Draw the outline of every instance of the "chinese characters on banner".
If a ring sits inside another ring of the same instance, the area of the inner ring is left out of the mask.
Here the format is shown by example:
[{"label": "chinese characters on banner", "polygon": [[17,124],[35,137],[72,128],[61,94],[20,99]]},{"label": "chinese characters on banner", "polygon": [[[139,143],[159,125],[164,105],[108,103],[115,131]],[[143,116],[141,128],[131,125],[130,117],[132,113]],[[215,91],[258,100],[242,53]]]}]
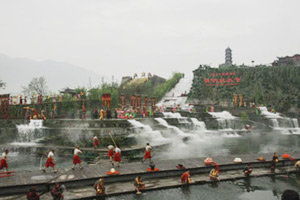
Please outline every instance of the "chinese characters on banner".
[{"label": "chinese characters on banner", "polygon": [[102,94],[102,106],[106,107],[110,107],[111,105],[111,94],[109,93],[106,93]]},{"label": "chinese characters on banner", "polygon": [[236,74],[235,72],[228,72],[224,73],[210,73],[209,76],[211,77],[204,79],[205,86],[232,86],[239,85],[239,83],[241,80],[241,78],[239,77],[233,77],[237,75]]}]

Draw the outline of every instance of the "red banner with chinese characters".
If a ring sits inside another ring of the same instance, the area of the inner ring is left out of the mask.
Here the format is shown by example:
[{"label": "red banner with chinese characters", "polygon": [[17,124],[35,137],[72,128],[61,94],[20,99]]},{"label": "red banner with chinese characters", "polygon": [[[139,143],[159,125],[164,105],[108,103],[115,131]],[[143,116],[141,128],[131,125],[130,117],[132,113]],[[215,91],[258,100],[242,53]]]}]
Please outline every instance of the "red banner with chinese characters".
[{"label": "red banner with chinese characters", "polygon": [[102,94],[102,106],[106,107],[110,107],[111,105],[111,94],[109,93],[106,93]]},{"label": "red banner with chinese characters", "polygon": [[237,76],[236,72],[228,72],[224,73],[225,72],[221,73],[211,73],[209,74],[209,78],[205,78],[204,80],[205,86],[234,86],[239,85],[239,83],[241,80],[241,78]]}]

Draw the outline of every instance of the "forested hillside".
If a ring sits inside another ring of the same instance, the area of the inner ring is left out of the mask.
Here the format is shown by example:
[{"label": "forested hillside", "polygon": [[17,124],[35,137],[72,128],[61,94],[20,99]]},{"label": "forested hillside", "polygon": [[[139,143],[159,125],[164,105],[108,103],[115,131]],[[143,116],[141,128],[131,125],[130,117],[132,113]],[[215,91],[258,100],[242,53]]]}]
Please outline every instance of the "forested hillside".
[{"label": "forested hillside", "polygon": [[235,66],[228,68],[211,68],[207,66],[201,66],[194,71],[194,78],[192,88],[190,95],[190,99],[196,99],[202,102],[208,101],[212,102],[225,101],[232,101],[234,94],[242,94],[246,102],[253,102],[273,106],[277,108],[277,110],[286,111],[292,107],[296,107],[300,108],[300,67],[292,66],[279,66],[275,67],[271,66],[258,66],[254,67],[240,66]]}]

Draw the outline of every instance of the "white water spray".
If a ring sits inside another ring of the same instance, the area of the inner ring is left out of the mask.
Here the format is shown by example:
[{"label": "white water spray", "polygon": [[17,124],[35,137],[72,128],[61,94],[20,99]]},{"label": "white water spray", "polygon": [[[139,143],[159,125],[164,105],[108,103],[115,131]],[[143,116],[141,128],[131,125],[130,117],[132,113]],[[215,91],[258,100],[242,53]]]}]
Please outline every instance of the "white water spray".
[{"label": "white water spray", "polygon": [[218,128],[221,129],[225,129],[232,130],[232,121],[236,119],[236,117],[232,115],[232,114],[227,111],[224,111],[220,112],[209,112],[209,114],[213,117],[217,119],[218,123]]},{"label": "white water spray", "polygon": [[155,118],[156,121],[163,126],[170,129],[174,130],[178,135],[185,136],[184,132],[177,127],[175,126],[169,125],[165,119],[161,118]]},{"label": "white water spray", "polygon": [[191,118],[192,124],[193,122],[194,129],[202,131],[207,131],[206,126],[204,122],[200,121],[199,120],[195,118]]},{"label": "white water spray", "polygon": [[37,144],[35,142],[43,138],[41,129],[43,128],[43,120],[30,120],[30,122],[29,124],[25,124],[17,125],[16,126],[18,130],[18,134],[17,141],[11,144],[20,145],[33,145]]},{"label": "white water spray", "polygon": [[152,128],[148,125],[146,125],[140,122],[133,119],[134,120],[128,120],[128,121],[132,126],[136,128],[141,129],[140,134],[134,136],[138,139],[136,140],[143,140],[138,142],[140,142],[143,143],[151,141],[152,142],[155,144],[160,144],[160,143],[168,141],[168,139],[163,137],[160,131],[156,131],[152,130]]},{"label": "white water spray", "polygon": [[181,118],[179,119],[183,118],[180,113],[176,112],[177,113],[168,112],[164,112],[161,114],[163,114],[165,118]]}]

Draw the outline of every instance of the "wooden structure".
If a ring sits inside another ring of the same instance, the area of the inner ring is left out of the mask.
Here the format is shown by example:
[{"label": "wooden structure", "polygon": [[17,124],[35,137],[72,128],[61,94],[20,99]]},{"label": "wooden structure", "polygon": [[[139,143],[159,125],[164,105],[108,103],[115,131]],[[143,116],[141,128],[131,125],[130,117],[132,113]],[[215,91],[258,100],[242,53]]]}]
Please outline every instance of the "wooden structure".
[{"label": "wooden structure", "polygon": [[136,96],[135,95],[131,95],[130,100],[130,104],[132,107],[136,107],[136,103],[137,105],[136,100]]},{"label": "wooden structure", "polygon": [[0,95],[0,118],[5,119],[9,119],[10,117],[9,111],[10,105],[10,95],[8,94],[3,94],[5,95]]},{"label": "wooden structure", "polygon": [[146,107],[147,109],[148,103],[148,97],[146,95],[144,98],[144,107]]},{"label": "wooden structure", "polygon": [[124,94],[121,94],[120,96],[120,100],[121,106],[125,106],[126,104],[126,99]]},{"label": "wooden structure", "polygon": [[141,96],[137,96],[136,99],[136,107],[141,108]]},{"label": "wooden structure", "polygon": [[155,108],[156,102],[156,98],[155,97],[151,97],[150,99],[151,105],[151,109],[154,110]]}]

